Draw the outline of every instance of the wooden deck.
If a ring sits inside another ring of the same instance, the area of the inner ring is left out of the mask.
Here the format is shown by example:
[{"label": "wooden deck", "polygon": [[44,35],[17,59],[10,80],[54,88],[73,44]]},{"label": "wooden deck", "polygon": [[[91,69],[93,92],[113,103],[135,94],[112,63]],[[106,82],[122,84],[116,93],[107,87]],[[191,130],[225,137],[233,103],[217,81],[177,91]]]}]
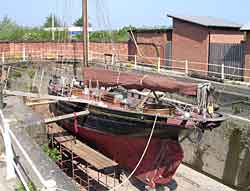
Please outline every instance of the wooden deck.
[{"label": "wooden deck", "polygon": [[55,139],[56,141],[62,143],[60,144],[69,150],[70,150],[75,154],[77,155],[89,164],[98,170],[102,170],[106,168],[114,167],[118,166],[118,164],[100,153],[96,151],[90,147],[78,140],[75,140],[73,136],[69,135],[71,136],[65,136],[55,137]]}]

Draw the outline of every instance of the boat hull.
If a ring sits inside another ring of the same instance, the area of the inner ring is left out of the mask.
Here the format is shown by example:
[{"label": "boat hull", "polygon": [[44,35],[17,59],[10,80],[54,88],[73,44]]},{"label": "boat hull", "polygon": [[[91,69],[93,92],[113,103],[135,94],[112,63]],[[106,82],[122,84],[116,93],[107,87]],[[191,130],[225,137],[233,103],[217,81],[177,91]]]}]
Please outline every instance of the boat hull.
[{"label": "boat hull", "polygon": [[[112,129],[107,130],[106,128],[111,127],[115,128],[117,120],[113,120],[113,126],[112,123],[112,118],[108,119],[109,124],[105,120],[103,116],[96,115],[92,116],[90,112],[90,115],[86,117],[77,118],[77,126],[76,123],[76,119],[70,120],[66,120],[59,122],[59,125],[66,129],[77,134],[105,155],[115,161],[120,165],[130,171],[133,171],[140,159],[146,147],[152,127],[146,131],[146,129],[141,127],[142,124],[138,123],[133,124],[134,131],[125,133],[117,132]],[[135,173],[135,175],[139,180],[154,188],[156,184],[165,184],[169,182],[183,159],[183,151],[178,141],[178,137],[179,131],[177,127],[170,127],[168,131],[165,129],[164,135],[168,133],[171,135],[163,137],[161,135],[161,128],[155,129],[160,131],[159,135],[153,136],[147,149],[147,151],[141,163]],[[64,111],[61,110],[62,108],[51,105],[51,109],[55,115],[60,115],[70,112],[74,104],[72,104],[61,102],[64,106]],[[121,125],[119,122],[120,128],[126,129],[126,124]],[[135,131],[140,132],[145,132],[143,133],[135,133]],[[101,124],[104,127],[99,128]],[[76,112],[80,107],[75,109]],[[166,137],[170,137],[167,140]]]},{"label": "boat hull", "polygon": [[[165,184],[169,182],[172,178],[183,159],[183,151],[179,143],[176,141],[168,139],[162,139],[153,137],[150,143],[146,153],[141,163],[135,173],[135,176],[140,180],[151,187],[155,187],[156,184]],[[117,162],[123,167],[124,167],[130,171],[134,170],[142,155],[147,143],[148,139],[147,137],[139,137],[121,136],[117,136],[84,127],[78,125],[78,129],[77,132],[80,137],[87,141],[105,155]],[[75,130],[73,124],[65,122],[59,125],[75,133]]]}]

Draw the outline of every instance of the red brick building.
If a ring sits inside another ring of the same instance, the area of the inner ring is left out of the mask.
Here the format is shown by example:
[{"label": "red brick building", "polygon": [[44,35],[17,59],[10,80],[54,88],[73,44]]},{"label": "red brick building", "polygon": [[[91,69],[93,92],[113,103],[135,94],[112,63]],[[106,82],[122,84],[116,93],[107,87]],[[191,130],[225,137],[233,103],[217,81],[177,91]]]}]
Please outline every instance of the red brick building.
[{"label": "red brick building", "polygon": [[248,25],[246,25],[241,28],[241,32],[242,30],[245,34],[244,37],[245,35],[244,42],[244,63],[245,61],[244,65],[245,67],[244,76],[244,81],[250,82],[250,24]]},{"label": "red brick building", "polygon": [[[209,17],[185,16],[179,16],[169,15],[167,16],[173,19],[172,49],[172,60],[189,60],[188,67],[189,70],[196,70],[197,74],[204,70],[203,74],[207,75],[207,71],[209,71],[209,67],[208,63],[214,62],[211,56],[211,45],[220,44],[238,44],[242,41],[244,36],[240,29],[240,25],[222,20]],[[185,68],[185,62],[172,62],[172,68]],[[219,58],[215,61],[218,66],[224,58]],[[219,68],[216,69],[219,70]]]},{"label": "red brick building", "polygon": [[[128,51],[129,55],[137,55],[138,57],[138,61],[148,63],[155,63],[158,61],[156,60],[150,59],[140,58],[140,56],[147,57],[153,57],[158,58],[156,57],[166,58],[166,46],[167,44],[172,42],[172,28],[160,28],[162,29],[153,28],[151,29],[135,29],[131,31],[129,31],[130,39],[128,43]],[[162,64],[165,62],[163,61],[160,63]]]}]

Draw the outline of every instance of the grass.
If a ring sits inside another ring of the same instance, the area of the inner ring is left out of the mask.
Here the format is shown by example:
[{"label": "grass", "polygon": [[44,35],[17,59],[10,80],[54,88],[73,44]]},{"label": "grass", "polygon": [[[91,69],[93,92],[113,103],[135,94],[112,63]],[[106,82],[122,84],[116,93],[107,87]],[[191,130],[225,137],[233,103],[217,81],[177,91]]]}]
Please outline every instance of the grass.
[{"label": "grass", "polygon": [[[21,184],[23,183],[19,181],[16,186],[16,190],[19,191],[26,191],[26,190],[23,184]],[[30,191],[37,191],[37,190],[33,182],[29,181],[28,183],[28,187]]]},{"label": "grass", "polygon": [[12,75],[11,75],[14,79],[21,78],[22,77],[22,73],[19,71],[13,71]]},{"label": "grass", "polygon": [[48,144],[44,144],[46,145],[42,145],[44,146],[42,147],[44,152],[54,161],[56,161],[61,160],[61,156],[59,151],[55,148],[50,148]]}]

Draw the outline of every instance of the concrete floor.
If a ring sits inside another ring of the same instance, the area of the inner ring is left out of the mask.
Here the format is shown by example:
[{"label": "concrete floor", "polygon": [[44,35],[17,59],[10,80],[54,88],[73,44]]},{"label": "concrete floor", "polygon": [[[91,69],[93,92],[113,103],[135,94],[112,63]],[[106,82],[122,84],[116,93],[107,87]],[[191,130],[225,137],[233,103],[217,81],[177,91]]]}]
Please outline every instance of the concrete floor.
[{"label": "concrete floor", "polygon": [[181,165],[178,169],[176,175],[174,176],[174,180],[175,180],[177,184],[177,188],[176,191],[234,191],[234,189],[228,187],[194,170],[184,165]]},{"label": "concrete floor", "polygon": [[[157,188],[156,191],[235,191],[235,190],[224,185],[198,172],[182,164],[178,169],[173,179],[169,184],[168,186]],[[131,180],[126,183],[118,189],[116,190],[123,191],[145,191],[144,187],[138,182],[134,180]],[[113,187],[113,179],[109,177],[108,179],[108,183],[110,187]],[[91,171],[89,172],[91,177],[96,178],[96,172],[92,170],[92,173]],[[123,175],[122,176],[122,181],[124,181],[125,180],[127,176]],[[118,181],[116,181],[115,186],[119,185]],[[105,182],[105,177],[103,177],[103,181],[101,178],[101,181]]]}]

